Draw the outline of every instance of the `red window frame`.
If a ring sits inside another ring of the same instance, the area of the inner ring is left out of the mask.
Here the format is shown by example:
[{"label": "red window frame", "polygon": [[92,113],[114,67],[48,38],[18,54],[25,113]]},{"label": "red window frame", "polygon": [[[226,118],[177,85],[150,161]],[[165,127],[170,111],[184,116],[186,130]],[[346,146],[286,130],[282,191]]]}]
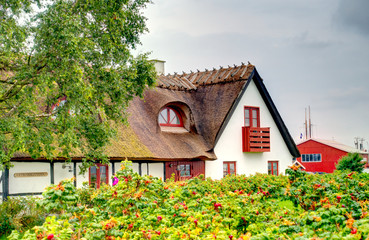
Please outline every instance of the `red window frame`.
[{"label": "red window frame", "polygon": [[[224,161],[223,164],[223,177],[228,176],[226,175],[236,174],[236,162],[234,161]],[[232,174],[230,170],[230,165],[233,164],[234,166],[234,171]],[[224,172],[224,166],[226,166],[226,170]]]},{"label": "red window frame", "polygon": [[[97,163],[99,164],[95,164],[95,166],[90,167],[89,170],[89,185],[94,187],[95,188],[100,188],[101,184],[102,183],[109,184],[109,169],[108,165],[104,164],[103,164]],[[101,171],[100,173],[101,167],[105,167],[105,181],[103,182],[101,182]],[[92,181],[92,179],[93,175],[96,175],[96,181]],[[94,174],[92,172],[92,168],[96,168],[96,173]]]},{"label": "red window frame", "polygon": [[[245,106],[244,109],[244,126],[248,127],[260,127],[260,114],[259,107]],[[254,126],[254,120],[256,120],[256,126]]]},{"label": "red window frame", "polygon": [[[181,116],[178,111],[170,107],[164,107],[164,108],[160,110],[158,118],[159,119],[160,119],[160,116],[165,120],[165,123],[160,123],[160,120],[157,121],[159,121],[159,125],[161,126],[178,127],[183,127],[183,122]],[[179,124],[175,123],[173,123],[174,118],[175,119],[178,118],[179,122]],[[171,118],[171,116],[170,115],[171,111],[173,111],[175,115],[176,116]]]},{"label": "red window frame", "polygon": [[[268,161],[268,173],[269,175],[273,175],[278,176],[279,172],[279,162],[277,161]],[[274,167],[274,164],[276,164],[277,168],[275,171]]]}]

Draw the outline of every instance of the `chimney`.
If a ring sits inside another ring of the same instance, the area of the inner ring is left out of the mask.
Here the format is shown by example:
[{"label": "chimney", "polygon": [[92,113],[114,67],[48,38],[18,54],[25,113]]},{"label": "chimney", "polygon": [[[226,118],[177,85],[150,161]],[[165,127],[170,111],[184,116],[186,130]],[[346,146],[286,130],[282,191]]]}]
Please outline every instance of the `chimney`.
[{"label": "chimney", "polygon": [[155,59],[151,60],[150,61],[154,63],[155,69],[158,75],[165,74],[165,71],[164,66],[166,61]]}]

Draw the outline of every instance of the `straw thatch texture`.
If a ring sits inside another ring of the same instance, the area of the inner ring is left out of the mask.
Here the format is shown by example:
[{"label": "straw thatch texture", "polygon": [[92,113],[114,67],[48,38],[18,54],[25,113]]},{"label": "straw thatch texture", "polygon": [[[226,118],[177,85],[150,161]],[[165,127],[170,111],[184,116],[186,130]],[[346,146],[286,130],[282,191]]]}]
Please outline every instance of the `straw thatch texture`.
[{"label": "straw thatch texture", "polygon": [[[216,137],[231,108],[254,69],[254,65],[243,65],[209,71],[187,73],[163,76],[158,76],[157,88],[146,90],[143,100],[137,97],[132,100],[128,109],[129,116],[128,120],[129,126],[119,126],[118,135],[105,150],[106,154],[113,159],[157,160],[161,161],[198,159],[207,160],[217,159],[213,151]],[[183,120],[184,128],[170,128],[160,127],[157,119],[161,109],[167,106],[174,108],[179,112]],[[28,154],[18,152],[15,158],[29,158]],[[77,149],[74,158],[82,158],[82,154]]]}]

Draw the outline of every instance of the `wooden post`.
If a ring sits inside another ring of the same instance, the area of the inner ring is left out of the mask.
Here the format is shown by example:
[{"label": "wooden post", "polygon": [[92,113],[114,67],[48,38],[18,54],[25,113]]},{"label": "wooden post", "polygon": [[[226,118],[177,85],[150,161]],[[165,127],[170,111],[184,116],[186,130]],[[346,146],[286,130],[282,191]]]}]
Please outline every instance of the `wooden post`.
[{"label": "wooden post", "polygon": [[51,184],[55,184],[54,169],[54,162],[51,161],[50,164],[50,182]]},{"label": "wooden post", "polygon": [[2,183],[3,185],[2,184],[3,191],[2,195],[3,201],[7,201],[7,199],[9,195],[9,170],[10,169],[6,168],[5,169],[3,172],[2,176],[3,180],[2,178]]},{"label": "wooden post", "polygon": [[74,186],[77,187],[77,165],[75,161],[73,163],[73,175],[75,180],[74,181]]},{"label": "wooden post", "polygon": [[[112,162],[112,174],[114,177],[115,173],[115,162]],[[114,178],[112,178],[112,185],[114,181]]]},{"label": "wooden post", "polygon": [[139,175],[142,176],[142,164],[143,163],[139,162],[139,170],[138,168],[139,172]]}]

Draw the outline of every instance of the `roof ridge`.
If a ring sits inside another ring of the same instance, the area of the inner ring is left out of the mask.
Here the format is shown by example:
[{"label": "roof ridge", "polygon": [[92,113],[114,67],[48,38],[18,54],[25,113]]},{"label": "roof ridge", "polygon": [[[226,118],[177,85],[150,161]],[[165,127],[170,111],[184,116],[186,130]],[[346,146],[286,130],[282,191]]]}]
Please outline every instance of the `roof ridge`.
[{"label": "roof ridge", "polygon": [[241,62],[241,65],[236,65],[225,67],[219,66],[219,68],[212,67],[212,70],[207,69],[206,67],[204,71],[197,70],[196,72],[191,71],[188,73],[182,71],[182,75],[177,73],[158,76],[159,80],[158,87],[168,88],[170,87],[164,85],[171,85],[170,89],[177,90],[196,90],[198,86],[202,86],[231,82],[247,80],[255,67],[249,61],[248,64]]}]

